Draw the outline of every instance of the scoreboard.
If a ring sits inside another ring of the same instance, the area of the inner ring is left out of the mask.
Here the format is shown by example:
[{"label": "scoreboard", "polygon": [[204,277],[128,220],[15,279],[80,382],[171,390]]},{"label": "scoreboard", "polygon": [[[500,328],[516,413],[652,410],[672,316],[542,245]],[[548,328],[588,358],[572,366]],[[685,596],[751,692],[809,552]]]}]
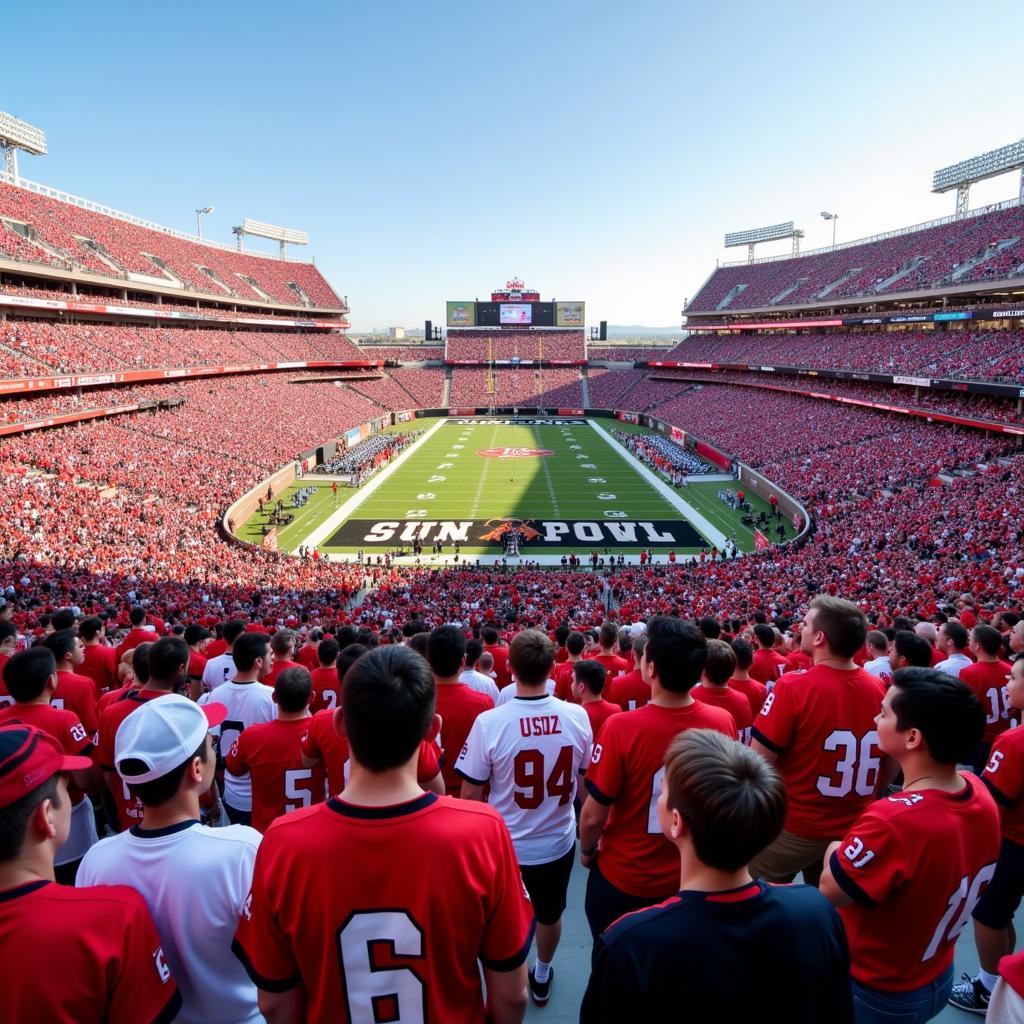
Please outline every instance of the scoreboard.
[{"label": "scoreboard", "polygon": [[585,321],[585,302],[559,302],[519,301],[499,302],[447,301],[446,306],[446,323],[449,328],[521,326],[550,327],[583,329]]}]

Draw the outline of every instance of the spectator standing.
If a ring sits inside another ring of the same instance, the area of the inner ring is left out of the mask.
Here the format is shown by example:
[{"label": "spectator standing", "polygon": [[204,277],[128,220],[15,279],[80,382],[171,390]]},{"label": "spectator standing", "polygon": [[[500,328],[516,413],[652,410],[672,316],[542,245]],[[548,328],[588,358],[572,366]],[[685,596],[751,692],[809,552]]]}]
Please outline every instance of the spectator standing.
[{"label": "spectator standing", "polygon": [[209,658],[202,677],[202,687],[204,692],[208,692],[234,678],[236,670],[233,654],[233,647],[238,638],[245,633],[245,623],[237,618],[226,622],[223,631],[223,640],[227,645],[227,649],[222,653]]},{"label": "spectator standing", "polygon": [[944,655],[944,659],[939,662],[934,666],[937,670],[945,673],[955,678],[959,678],[961,671],[972,664],[971,660],[965,652],[969,644],[969,635],[967,629],[959,622],[955,620],[948,620],[938,628],[936,645],[939,652]]},{"label": "spectator standing", "polygon": [[996,629],[986,623],[973,626],[970,635],[970,650],[977,660],[962,668],[959,676],[960,680],[968,685],[979,699],[986,713],[986,723],[982,741],[970,757],[969,762],[977,774],[981,774],[989,760],[989,752],[996,738],[1003,732],[1011,727],[1008,685],[1012,665],[999,657],[1002,650],[1002,637]]},{"label": "spectator standing", "polygon": [[97,695],[102,695],[117,686],[117,662],[115,650],[107,644],[103,620],[97,617],[89,617],[82,620],[79,626],[79,635],[83,642],[83,660],[79,668],[80,673],[92,679],[96,688]]},{"label": "spectator standing", "polygon": [[603,696],[606,686],[607,674],[603,666],[591,658],[574,663],[573,695],[583,708],[589,718],[593,740],[597,741],[602,727],[607,719],[623,712],[619,705],[605,700]]}]

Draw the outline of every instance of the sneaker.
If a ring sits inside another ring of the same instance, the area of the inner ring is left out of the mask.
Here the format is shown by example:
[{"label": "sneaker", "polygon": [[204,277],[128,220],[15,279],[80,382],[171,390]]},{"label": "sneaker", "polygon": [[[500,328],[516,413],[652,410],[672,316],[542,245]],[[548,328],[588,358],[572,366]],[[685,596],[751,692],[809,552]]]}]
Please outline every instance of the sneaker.
[{"label": "sneaker", "polygon": [[529,993],[532,1000],[537,1006],[544,1006],[549,1000],[554,971],[552,967],[549,975],[548,980],[542,983],[537,981],[535,975],[534,968],[530,967],[528,974],[528,983]]},{"label": "sneaker", "polygon": [[962,1010],[984,1016],[987,1012],[991,994],[979,980],[972,978],[966,973],[962,975],[962,981],[954,985],[948,1000],[950,1004]]}]

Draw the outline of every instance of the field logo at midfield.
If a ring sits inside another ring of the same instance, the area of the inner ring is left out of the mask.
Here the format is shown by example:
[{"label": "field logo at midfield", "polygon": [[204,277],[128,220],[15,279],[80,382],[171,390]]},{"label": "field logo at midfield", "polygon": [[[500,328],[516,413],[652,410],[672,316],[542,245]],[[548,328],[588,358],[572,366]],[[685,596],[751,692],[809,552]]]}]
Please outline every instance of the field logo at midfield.
[{"label": "field logo at midfield", "polygon": [[476,454],[483,457],[500,459],[554,456],[553,450],[522,447],[498,447],[478,450]]},{"label": "field logo at midfield", "polygon": [[513,517],[500,517],[487,520],[484,525],[486,532],[479,535],[479,539],[483,541],[499,542],[504,535],[514,530],[518,531],[523,540],[530,541],[539,538],[543,535],[531,525],[533,521],[527,521]]}]

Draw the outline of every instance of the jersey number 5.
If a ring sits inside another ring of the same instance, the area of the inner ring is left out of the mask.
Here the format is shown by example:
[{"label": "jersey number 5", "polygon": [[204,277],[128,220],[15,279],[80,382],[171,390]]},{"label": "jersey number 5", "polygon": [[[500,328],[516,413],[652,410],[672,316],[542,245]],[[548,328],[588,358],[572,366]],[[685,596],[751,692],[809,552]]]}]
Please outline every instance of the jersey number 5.
[{"label": "jersey number 5", "polygon": [[872,749],[878,745],[878,732],[872,729],[859,738],[850,730],[834,730],[824,741],[824,750],[839,752],[840,756],[833,771],[839,777],[837,781],[823,774],[817,778],[817,788],[821,796],[839,798],[844,797],[855,791],[859,796],[870,796],[874,793],[880,767],[880,757],[872,755]]},{"label": "jersey number 5", "polygon": [[388,947],[390,957],[423,961],[425,956],[423,932],[407,912],[400,910],[357,912],[353,913],[338,931],[339,956],[348,1020],[353,1024],[371,1024],[383,1020],[407,1024],[419,1024],[427,1019],[426,987],[423,979],[410,967],[379,967],[372,948],[378,944]]}]

